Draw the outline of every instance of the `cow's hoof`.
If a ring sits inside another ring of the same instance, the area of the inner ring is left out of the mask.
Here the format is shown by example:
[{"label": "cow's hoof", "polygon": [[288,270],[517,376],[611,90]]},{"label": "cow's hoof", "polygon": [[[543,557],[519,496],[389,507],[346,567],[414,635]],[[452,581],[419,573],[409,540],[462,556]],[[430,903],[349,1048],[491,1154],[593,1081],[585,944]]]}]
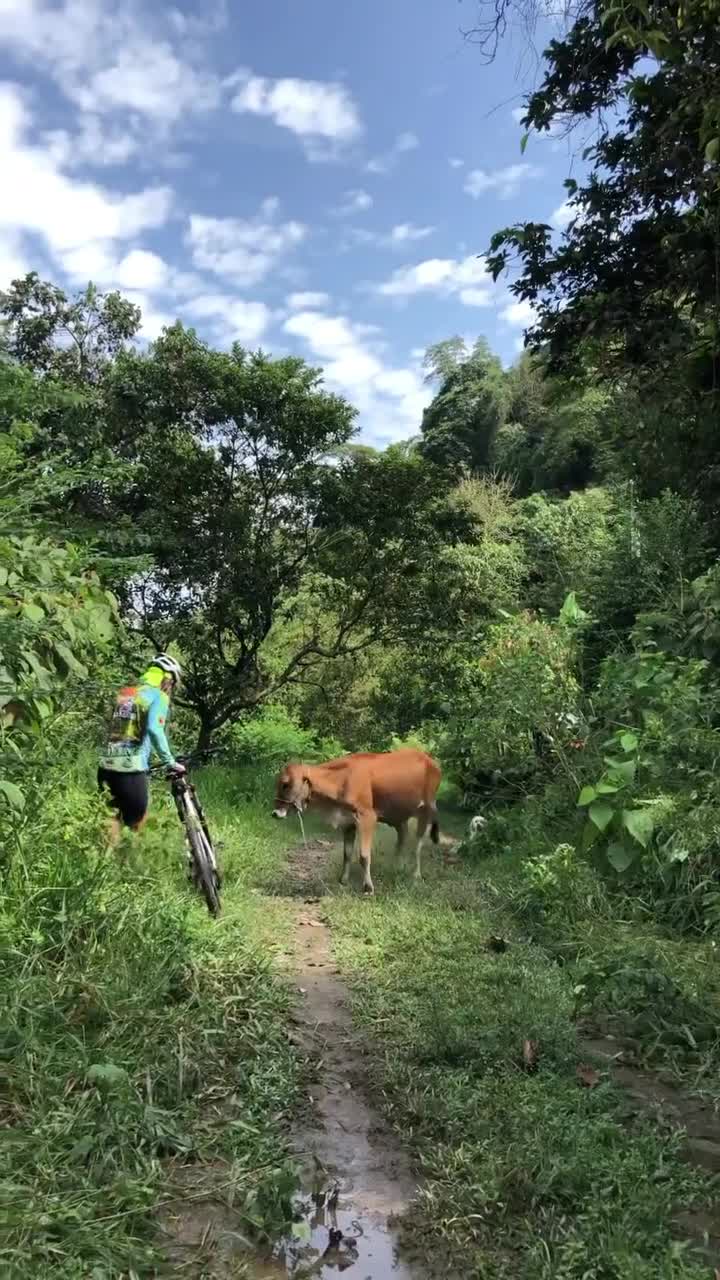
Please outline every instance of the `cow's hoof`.
[{"label": "cow's hoof", "polygon": [[370,896],[374,895],[374,886],[371,884],[363,884],[363,894]]}]

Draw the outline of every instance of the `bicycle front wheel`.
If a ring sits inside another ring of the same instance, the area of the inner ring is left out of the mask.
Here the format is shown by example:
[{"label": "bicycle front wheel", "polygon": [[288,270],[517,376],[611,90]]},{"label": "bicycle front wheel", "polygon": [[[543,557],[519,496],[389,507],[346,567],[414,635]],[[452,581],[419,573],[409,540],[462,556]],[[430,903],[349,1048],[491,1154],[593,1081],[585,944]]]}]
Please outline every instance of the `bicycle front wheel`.
[{"label": "bicycle front wheel", "polygon": [[200,826],[189,825],[188,834],[194,866],[196,882],[202,893],[211,916],[216,917],[220,911],[219,880],[212,852],[204,832]]}]

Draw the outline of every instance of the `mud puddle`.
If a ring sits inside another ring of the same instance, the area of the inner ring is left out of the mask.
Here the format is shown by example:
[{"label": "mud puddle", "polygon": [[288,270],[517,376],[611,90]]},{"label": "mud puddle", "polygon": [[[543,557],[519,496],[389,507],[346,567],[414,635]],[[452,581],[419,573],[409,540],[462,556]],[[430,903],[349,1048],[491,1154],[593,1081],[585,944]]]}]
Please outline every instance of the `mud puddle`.
[{"label": "mud puddle", "polygon": [[417,1273],[409,1269],[399,1257],[397,1244],[382,1215],[366,1214],[359,1216],[351,1196],[347,1201],[331,1192],[323,1204],[298,1201],[300,1216],[293,1233],[278,1243],[271,1260],[246,1263],[247,1280],[280,1280],[290,1277],[300,1280],[305,1277],[330,1277],[341,1273],[357,1280],[413,1280]]}]

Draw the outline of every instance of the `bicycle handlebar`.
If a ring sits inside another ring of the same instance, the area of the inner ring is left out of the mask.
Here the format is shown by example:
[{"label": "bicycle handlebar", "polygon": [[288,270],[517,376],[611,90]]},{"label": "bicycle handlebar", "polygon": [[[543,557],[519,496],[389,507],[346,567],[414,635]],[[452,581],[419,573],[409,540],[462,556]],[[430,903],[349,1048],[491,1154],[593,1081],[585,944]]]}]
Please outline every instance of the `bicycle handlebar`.
[{"label": "bicycle handlebar", "polygon": [[[195,752],[177,756],[177,763],[185,766],[188,771],[194,767],[205,762],[212,757],[218,755],[223,749],[219,747],[214,747]],[[152,776],[163,774],[172,775],[172,767],[162,764],[151,767],[147,772]]]}]

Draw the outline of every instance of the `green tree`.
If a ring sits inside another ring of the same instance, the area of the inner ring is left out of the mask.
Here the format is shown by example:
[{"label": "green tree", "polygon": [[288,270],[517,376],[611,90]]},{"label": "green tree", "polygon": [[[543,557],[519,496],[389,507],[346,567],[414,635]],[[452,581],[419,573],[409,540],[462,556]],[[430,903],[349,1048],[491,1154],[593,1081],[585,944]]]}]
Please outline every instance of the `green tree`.
[{"label": "green tree", "polygon": [[507,413],[507,394],[501,361],[491,353],[485,338],[479,338],[470,352],[461,338],[455,337],[429,348],[424,362],[429,371],[428,380],[439,381],[438,391],[423,415],[419,452],[428,460],[456,472],[464,466],[477,471],[488,465],[494,438]]},{"label": "green tree", "polygon": [[[187,673],[186,696],[200,718],[202,743],[227,722],[264,702],[326,661],[344,656],[412,625],[419,538],[430,539],[438,487],[420,461],[354,451],[343,457],[343,447],[352,436],[354,411],[346,402],[322,389],[320,373],[293,356],[277,360],[236,347],[229,353],[214,352],[191,332],[175,327],[148,354],[126,353],[116,362],[114,381],[124,388],[128,411],[146,424],[139,441],[136,483],[142,489],[136,524],[149,541],[153,566],[126,586],[122,601],[155,646],[178,645]],[[293,638],[282,665],[265,659],[273,629],[299,618],[303,625],[285,630]],[[313,609],[299,609],[298,591],[312,592]]]},{"label": "green tree", "polygon": [[[547,224],[527,223],[504,229],[493,237],[489,264],[496,277],[517,257],[521,268],[509,287],[517,297],[533,302],[539,319],[528,335],[531,350],[544,352],[550,370],[570,379],[602,378],[640,393],[641,431],[646,417],[661,417],[664,449],[687,453],[684,484],[708,484],[708,468],[716,466],[720,376],[720,46],[717,36],[720,11],[717,0],[649,6],[635,0],[618,8],[601,2],[583,8],[564,38],[550,42],[542,85],[529,98],[524,123],[527,130],[543,132],[563,121],[596,120],[598,137],[586,154],[591,166],[586,181],[566,181],[572,221],[560,237]],[[662,402],[663,414],[647,406]]]},{"label": "green tree", "polygon": [[11,358],[35,371],[56,376],[67,382],[94,383],[100,378],[108,363],[139,331],[141,316],[140,309],[116,292],[102,294],[91,283],[71,301],[59,287],[41,280],[35,271],[20,279],[15,279],[7,291],[0,292],[0,320],[4,321],[4,347]]}]

